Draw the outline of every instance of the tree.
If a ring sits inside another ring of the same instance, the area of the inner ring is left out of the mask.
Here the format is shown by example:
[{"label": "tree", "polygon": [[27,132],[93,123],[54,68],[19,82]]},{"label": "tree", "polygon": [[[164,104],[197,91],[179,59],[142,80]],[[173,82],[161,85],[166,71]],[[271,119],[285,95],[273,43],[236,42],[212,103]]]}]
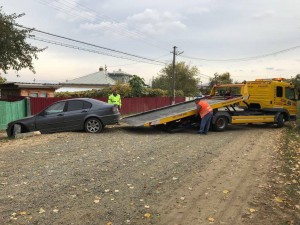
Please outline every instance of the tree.
[{"label": "tree", "polygon": [[296,90],[300,91],[300,74],[297,74],[295,77],[291,78],[291,81],[295,87]]},{"label": "tree", "polygon": [[289,81],[294,85],[296,92],[298,101],[299,99],[300,101],[300,74],[298,74],[294,77],[292,77]]},{"label": "tree", "polygon": [[7,15],[2,11],[2,7],[0,7],[0,69],[5,73],[10,69],[18,71],[24,68],[29,68],[34,74],[35,72],[32,61],[34,59],[38,59],[37,54],[45,49],[40,49],[31,45],[26,42],[26,38],[34,37],[34,35],[31,35],[32,29],[28,29],[24,28],[15,22],[15,20],[23,16],[25,14],[18,14],[20,15],[15,14]]},{"label": "tree", "polygon": [[5,81],[6,83],[6,78],[5,78],[0,75],[0,84],[4,83]]},{"label": "tree", "polygon": [[135,75],[133,75],[131,79],[129,81],[129,85],[132,89],[132,97],[141,97],[143,93],[143,91],[146,85],[145,82],[144,78],[140,78],[139,76]]},{"label": "tree", "polygon": [[231,79],[231,77],[230,73],[227,72],[222,74],[215,73],[213,78],[209,78],[209,85],[211,89],[214,85],[219,84],[231,84],[233,83],[233,79]]},{"label": "tree", "polygon": [[[183,92],[184,96],[195,96],[199,91],[197,87],[198,82],[199,83],[200,79],[196,77],[198,73],[198,68],[194,66],[190,68],[190,66],[185,64],[185,62],[180,62],[175,65],[176,77],[176,87],[175,87],[177,94],[180,90],[181,91]],[[172,64],[169,64],[169,65],[162,69],[160,72],[159,76],[153,80],[152,84],[152,88],[158,88],[164,90],[168,90],[170,96],[173,82],[172,76],[173,78],[173,68]]]}]

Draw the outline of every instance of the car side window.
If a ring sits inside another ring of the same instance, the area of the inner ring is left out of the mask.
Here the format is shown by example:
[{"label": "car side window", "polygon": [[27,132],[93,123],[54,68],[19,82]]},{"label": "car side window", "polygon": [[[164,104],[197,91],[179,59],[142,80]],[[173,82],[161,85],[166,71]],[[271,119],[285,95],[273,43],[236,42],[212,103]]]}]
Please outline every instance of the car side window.
[{"label": "car side window", "polygon": [[74,100],[73,101],[69,101],[68,100],[67,111],[71,111],[82,110],[83,108],[83,101],[79,100]]},{"label": "car side window", "polygon": [[50,114],[60,113],[64,111],[65,102],[60,102],[56,103],[50,106],[45,110],[45,114],[49,115]]}]

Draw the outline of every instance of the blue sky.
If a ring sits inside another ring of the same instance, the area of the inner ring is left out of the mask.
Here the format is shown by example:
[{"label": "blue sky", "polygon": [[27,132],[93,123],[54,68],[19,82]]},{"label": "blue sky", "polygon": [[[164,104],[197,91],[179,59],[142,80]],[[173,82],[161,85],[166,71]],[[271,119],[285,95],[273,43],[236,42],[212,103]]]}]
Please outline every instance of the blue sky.
[{"label": "blue sky", "polygon": [[[170,63],[172,59],[172,52],[173,46],[177,46],[179,52],[184,52],[175,60],[183,61],[192,66],[197,66],[200,72],[199,76],[204,84],[215,73],[229,72],[234,80],[240,81],[258,78],[282,77],[289,78],[300,72],[300,2],[296,0],[185,0],[166,0],[162,1],[152,0],[98,0],[0,0],[0,5],[6,14],[17,13],[25,13],[26,15],[17,20],[19,24],[39,30],[108,48],[152,59],[164,63]],[[36,75],[26,69],[17,72],[11,70],[4,76],[10,81],[42,82],[51,81],[60,82],[95,72],[106,65],[109,72],[120,69],[131,74],[136,74],[145,79],[147,83],[154,77],[158,75],[163,66],[137,62],[79,50],[68,48],[34,40],[29,40],[34,45],[41,47],[48,47],[44,52],[39,54],[39,59],[34,61]],[[295,47],[295,49],[279,54],[274,54],[267,57],[256,57],[287,49]],[[49,36],[39,33],[35,33],[37,37],[49,40]],[[253,57],[255,60],[242,60],[230,61],[230,59],[239,59]]]}]

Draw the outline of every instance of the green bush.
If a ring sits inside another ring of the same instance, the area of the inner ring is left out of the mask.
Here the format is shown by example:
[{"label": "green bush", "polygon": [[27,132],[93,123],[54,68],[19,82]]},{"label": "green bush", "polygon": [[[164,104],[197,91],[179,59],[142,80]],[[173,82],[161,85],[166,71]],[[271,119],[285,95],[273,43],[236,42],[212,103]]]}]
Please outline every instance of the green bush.
[{"label": "green bush", "polygon": [[[61,92],[55,93],[55,97],[75,98],[80,97],[96,98],[97,97],[107,97],[116,89],[121,96],[123,98],[138,97],[134,95],[134,94],[131,87],[129,85],[125,84],[116,84],[116,85],[108,87],[104,87],[103,89],[95,89],[86,91],[70,92]],[[160,89],[144,88],[143,91],[142,96],[145,97],[163,97],[168,96],[168,91]],[[176,93],[177,96],[183,96],[183,91],[178,90]]]}]

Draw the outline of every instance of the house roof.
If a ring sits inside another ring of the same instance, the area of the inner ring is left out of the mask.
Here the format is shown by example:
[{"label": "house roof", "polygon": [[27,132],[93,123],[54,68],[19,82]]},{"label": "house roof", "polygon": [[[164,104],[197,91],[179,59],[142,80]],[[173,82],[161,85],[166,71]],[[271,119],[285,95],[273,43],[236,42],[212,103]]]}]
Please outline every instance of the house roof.
[{"label": "house roof", "polygon": [[2,84],[0,84],[0,85],[2,88],[7,87],[7,88],[11,87],[24,88],[38,88],[47,89],[45,88],[57,89],[61,87],[62,86],[58,84],[42,83],[33,83],[17,82],[6,82]]},{"label": "house roof", "polygon": [[90,74],[77,78],[73,79],[61,84],[80,84],[105,85],[113,85],[115,84],[115,80],[114,80],[107,75],[104,71],[100,71]]}]

